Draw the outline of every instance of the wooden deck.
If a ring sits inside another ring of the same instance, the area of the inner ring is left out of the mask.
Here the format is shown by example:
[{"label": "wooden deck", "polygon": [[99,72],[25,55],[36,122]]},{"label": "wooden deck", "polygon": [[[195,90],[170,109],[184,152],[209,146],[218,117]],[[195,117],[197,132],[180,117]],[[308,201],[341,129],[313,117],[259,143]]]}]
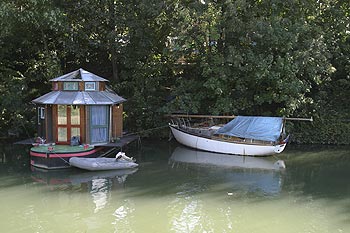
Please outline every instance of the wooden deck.
[{"label": "wooden deck", "polygon": [[139,142],[140,138],[140,136],[138,135],[132,134],[134,135],[126,135],[122,137],[118,140],[114,142],[112,142],[105,144],[100,144],[94,146],[109,147],[116,147],[121,148],[131,143],[136,141]]}]

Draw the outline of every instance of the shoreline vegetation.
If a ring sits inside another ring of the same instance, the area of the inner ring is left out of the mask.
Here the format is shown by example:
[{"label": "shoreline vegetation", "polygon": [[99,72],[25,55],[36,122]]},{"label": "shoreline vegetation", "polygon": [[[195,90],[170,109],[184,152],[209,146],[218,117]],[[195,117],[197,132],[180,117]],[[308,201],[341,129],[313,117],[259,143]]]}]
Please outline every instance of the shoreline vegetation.
[{"label": "shoreline vegetation", "polygon": [[164,115],[172,113],[222,115],[313,117],[313,123],[299,122],[288,123],[286,130],[291,134],[291,142],[297,144],[350,145],[350,109],[348,105],[350,93],[350,1],[316,1],[207,1],[141,0],[136,4],[132,1],[65,1],[33,0],[19,1],[5,0],[0,3],[0,109],[0,138],[34,138],[37,121],[37,113],[31,101],[49,91],[51,87],[49,80],[74,70],[82,68],[107,79],[112,89],[128,101],[124,105],[124,128],[131,132],[143,132],[142,137],[169,138],[169,130],[147,131],[167,124],[168,120]]}]

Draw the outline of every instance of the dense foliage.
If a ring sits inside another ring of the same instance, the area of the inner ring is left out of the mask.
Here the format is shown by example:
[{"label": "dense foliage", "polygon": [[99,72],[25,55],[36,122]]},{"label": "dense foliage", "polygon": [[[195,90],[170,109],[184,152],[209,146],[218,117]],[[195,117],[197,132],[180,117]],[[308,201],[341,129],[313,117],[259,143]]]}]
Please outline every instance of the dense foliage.
[{"label": "dense foliage", "polygon": [[212,114],[259,115],[305,117],[314,117],[314,124],[292,122],[289,127],[294,134],[294,141],[304,143],[347,144],[350,137],[350,111],[348,105],[350,86],[350,2],[333,0],[312,1],[258,0],[195,0],[141,0],[137,1],[117,0],[98,1],[94,0],[3,0],[0,4],[0,124],[1,132],[19,132],[28,136],[34,132],[35,116],[30,100],[47,92],[49,88],[48,80],[81,67],[109,79],[116,92],[129,100],[125,106],[126,127],[131,131],[139,131],[164,125],[166,121],[164,114],[173,112]]}]

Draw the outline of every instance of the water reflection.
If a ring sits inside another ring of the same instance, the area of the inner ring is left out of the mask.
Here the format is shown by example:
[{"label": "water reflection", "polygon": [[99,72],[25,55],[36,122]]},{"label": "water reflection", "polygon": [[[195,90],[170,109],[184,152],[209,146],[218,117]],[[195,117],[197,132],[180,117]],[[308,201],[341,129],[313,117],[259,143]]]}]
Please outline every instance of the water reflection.
[{"label": "water reflection", "polygon": [[68,169],[52,171],[44,170],[32,167],[31,178],[36,182],[42,183],[51,186],[65,185],[74,186],[79,186],[81,190],[89,192],[91,196],[93,202],[95,206],[94,213],[96,213],[104,208],[107,204],[110,197],[110,192],[114,189],[123,188],[126,180],[128,176],[136,172],[139,169],[114,170],[106,171],[102,171],[88,172],[78,169]]},{"label": "water reflection", "polygon": [[203,162],[203,152],[193,151],[186,148],[178,149],[157,142],[142,149],[140,157],[140,168],[136,173],[107,175],[102,172],[86,172],[76,169],[60,171],[30,171],[29,167],[22,168],[26,158],[18,159],[15,152],[7,153],[6,163],[0,164],[0,198],[2,205],[0,212],[2,217],[1,226],[2,232],[177,232],[210,232],[273,233],[316,232],[320,233],[339,232],[350,232],[349,218],[350,214],[350,188],[348,180],[350,176],[350,161],[349,150],[308,151],[304,150],[288,151],[282,155],[287,165],[285,171],[276,170],[272,167],[276,160],[272,157],[266,158],[234,157],[210,153],[209,161]]},{"label": "water reflection", "polygon": [[[182,198],[177,198],[173,203],[172,201],[171,206],[170,215],[174,217],[171,220],[171,230],[178,232],[193,232],[199,228],[203,232],[202,222],[204,223],[203,219],[207,220],[206,222],[210,221],[210,218],[205,218],[205,216],[202,216],[203,210],[203,202],[200,200],[192,197],[188,199],[183,200]],[[186,203],[184,206],[184,202]]]},{"label": "water reflection", "polygon": [[123,200],[123,201],[118,208],[114,211],[113,215],[116,219],[111,223],[114,225],[115,231],[113,232],[134,232],[130,229],[132,229],[132,224],[133,214],[136,210],[134,202],[129,199],[125,199],[127,200]]},{"label": "water reflection", "polygon": [[135,173],[138,169],[113,170],[105,171],[99,171],[89,172],[82,170],[73,168],[71,169],[53,170],[49,170],[39,169],[31,166],[32,171],[31,176],[33,180],[40,183],[44,183],[49,185],[70,184],[74,185],[87,183],[91,182],[91,187],[93,186],[92,184],[97,181],[102,179],[108,181],[108,183],[119,184],[123,184],[126,180],[127,176]]},{"label": "water reflection", "polygon": [[221,183],[229,196],[236,195],[245,195],[251,193],[261,193],[264,195],[271,195],[278,194],[282,188],[283,172],[285,168],[284,162],[281,160],[276,161],[274,158],[262,158],[230,155],[207,152],[190,149],[185,147],[179,146],[173,152],[169,160],[169,164],[173,169],[182,168],[189,169],[187,168],[205,169],[207,175],[223,178],[217,184]]},{"label": "water reflection", "polygon": [[280,170],[285,169],[284,161],[280,160],[274,161],[265,157],[258,158],[260,157],[239,156],[223,154],[212,153],[203,151],[195,150],[180,146],[175,148],[175,149],[170,158],[170,162],[174,165],[177,163],[193,164],[206,165],[210,165],[224,167],[232,167],[251,168],[271,170]]}]

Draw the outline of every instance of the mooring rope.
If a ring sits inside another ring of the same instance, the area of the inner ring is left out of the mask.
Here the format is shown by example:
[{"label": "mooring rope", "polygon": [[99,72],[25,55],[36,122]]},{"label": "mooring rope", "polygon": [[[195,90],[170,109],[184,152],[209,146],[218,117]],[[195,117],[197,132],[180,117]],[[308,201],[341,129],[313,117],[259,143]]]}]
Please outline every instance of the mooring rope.
[{"label": "mooring rope", "polygon": [[129,135],[138,135],[138,144],[140,147],[141,143],[141,136],[140,138],[139,134],[144,133],[150,131],[156,130],[168,127],[168,125],[163,125],[163,126],[152,128],[144,130],[142,130],[137,132],[126,134]]},{"label": "mooring rope", "polygon": [[144,130],[128,134],[128,135],[132,135],[137,134],[135,135],[150,131],[161,129],[167,127],[168,127],[168,125],[164,125],[164,126],[157,127]]},{"label": "mooring rope", "polygon": [[[58,154],[54,152],[50,152],[52,153],[48,153],[50,154],[48,155],[53,154],[55,155],[69,165],[71,164],[68,162]],[[49,155],[49,157],[50,157],[50,156]]]}]

